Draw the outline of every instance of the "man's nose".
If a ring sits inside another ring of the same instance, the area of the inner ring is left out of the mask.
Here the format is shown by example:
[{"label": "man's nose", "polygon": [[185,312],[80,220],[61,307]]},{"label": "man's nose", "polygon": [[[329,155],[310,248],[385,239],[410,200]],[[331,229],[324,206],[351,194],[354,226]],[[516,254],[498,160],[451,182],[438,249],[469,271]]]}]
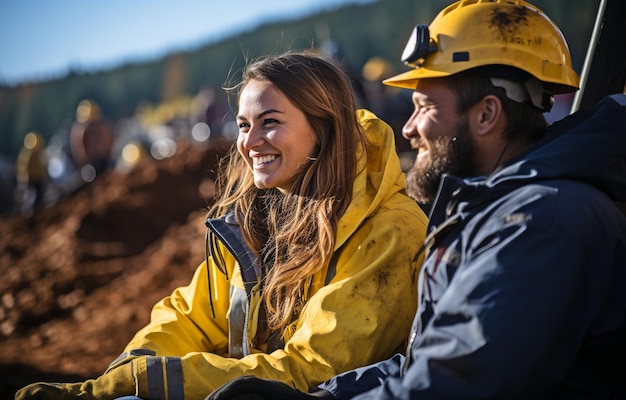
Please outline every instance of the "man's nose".
[{"label": "man's nose", "polygon": [[419,136],[417,129],[417,118],[418,110],[415,110],[413,113],[405,123],[402,129],[402,135],[405,139],[410,140],[411,138]]}]

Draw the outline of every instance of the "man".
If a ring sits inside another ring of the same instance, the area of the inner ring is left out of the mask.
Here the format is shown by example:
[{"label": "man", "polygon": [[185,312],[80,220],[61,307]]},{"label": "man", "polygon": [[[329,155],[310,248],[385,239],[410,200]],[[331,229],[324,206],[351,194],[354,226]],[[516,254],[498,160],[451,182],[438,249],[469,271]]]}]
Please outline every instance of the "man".
[{"label": "man", "polygon": [[543,113],[551,107],[553,95],[577,90],[579,80],[571,67],[569,51],[559,29],[537,8],[521,0],[459,1],[442,10],[429,27],[417,26],[402,57],[414,69],[386,80],[385,84],[413,89],[414,112],[405,125],[402,133],[420,151],[407,179],[407,188],[418,203],[432,203],[428,236],[423,249],[427,254],[419,281],[420,305],[411,330],[406,356],[397,355],[391,359],[339,375],[305,395],[281,384],[245,377],[230,383],[210,396],[211,400],[257,398],[326,399],[581,399],[617,399],[626,396],[623,380],[626,355],[626,218],[615,203],[626,201],[626,95],[614,95],[603,100],[590,112],[580,112],[547,128]]}]

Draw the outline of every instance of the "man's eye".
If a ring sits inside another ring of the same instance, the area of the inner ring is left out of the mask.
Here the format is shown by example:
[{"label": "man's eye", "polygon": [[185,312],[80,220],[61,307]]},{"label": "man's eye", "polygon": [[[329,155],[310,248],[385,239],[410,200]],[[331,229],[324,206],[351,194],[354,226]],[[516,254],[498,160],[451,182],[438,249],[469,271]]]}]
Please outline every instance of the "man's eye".
[{"label": "man's eye", "polygon": [[416,108],[420,113],[428,111],[432,109],[432,105],[430,104],[422,104],[424,105],[420,105],[416,106]]}]

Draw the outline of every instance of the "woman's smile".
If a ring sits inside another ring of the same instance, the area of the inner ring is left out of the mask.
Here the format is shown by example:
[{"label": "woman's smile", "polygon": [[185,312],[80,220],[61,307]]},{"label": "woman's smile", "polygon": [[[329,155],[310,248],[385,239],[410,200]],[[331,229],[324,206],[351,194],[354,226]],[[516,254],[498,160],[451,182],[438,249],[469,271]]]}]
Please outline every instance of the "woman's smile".
[{"label": "woman's smile", "polygon": [[254,168],[260,168],[265,167],[265,166],[273,161],[279,157],[276,155],[266,155],[264,156],[260,156],[252,157],[253,164]]}]

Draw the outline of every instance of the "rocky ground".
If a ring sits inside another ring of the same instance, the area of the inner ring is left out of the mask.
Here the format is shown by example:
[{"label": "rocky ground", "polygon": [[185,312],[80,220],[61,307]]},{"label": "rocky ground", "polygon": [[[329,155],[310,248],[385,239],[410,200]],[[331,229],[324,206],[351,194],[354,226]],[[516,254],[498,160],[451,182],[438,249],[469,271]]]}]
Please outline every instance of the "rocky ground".
[{"label": "rocky ground", "polygon": [[0,399],[11,399],[17,388],[35,381],[77,381],[98,376],[120,352],[135,332],[147,323],[152,305],[171,292],[173,288],[187,283],[204,256],[204,214],[211,199],[217,159],[224,153],[228,143],[215,143],[207,148],[180,145],[176,156],[162,161],[149,161],[129,173],[110,171],[58,203],[40,210],[30,218],[10,217],[0,220]]}]

